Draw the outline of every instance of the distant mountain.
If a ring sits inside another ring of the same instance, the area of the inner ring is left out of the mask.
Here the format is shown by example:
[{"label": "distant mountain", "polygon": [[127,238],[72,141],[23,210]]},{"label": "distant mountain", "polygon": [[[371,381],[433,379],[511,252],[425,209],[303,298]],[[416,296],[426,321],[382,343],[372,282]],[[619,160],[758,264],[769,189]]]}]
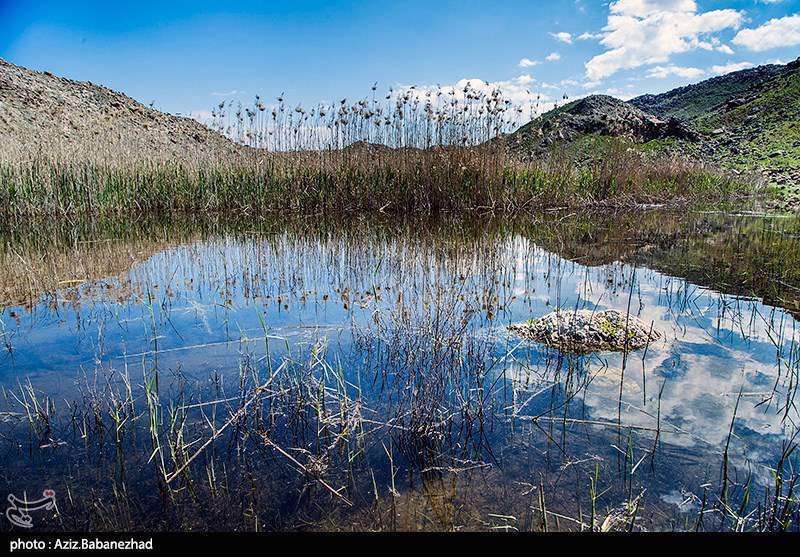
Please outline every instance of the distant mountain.
[{"label": "distant mountain", "polygon": [[633,105],[651,114],[664,118],[672,117],[685,121],[690,121],[707,113],[722,104],[768,82],[778,76],[788,71],[789,66],[779,65],[766,65],[730,73],[706,80],[696,84],[678,88],[661,94],[640,96],[628,102]]},{"label": "distant mountain", "polygon": [[49,155],[59,150],[62,154],[104,155],[121,152],[131,155],[154,158],[184,159],[213,154],[217,156],[238,152],[241,148],[223,136],[192,119],[163,113],[145,106],[123,94],[89,82],[76,81],[56,76],[48,72],[39,72],[20,67],[0,59],[0,155],[19,153],[33,154],[40,150],[46,150]]}]

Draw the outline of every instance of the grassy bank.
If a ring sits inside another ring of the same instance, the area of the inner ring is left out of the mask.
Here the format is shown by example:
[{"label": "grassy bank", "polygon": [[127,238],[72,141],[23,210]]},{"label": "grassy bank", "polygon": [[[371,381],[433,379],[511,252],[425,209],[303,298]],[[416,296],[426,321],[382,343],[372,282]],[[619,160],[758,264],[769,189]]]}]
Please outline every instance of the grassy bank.
[{"label": "grassy bank", "polygon": [[392,149],[362,145],[343,150],[296,154],[255,154],[229,161],[138,161],[130,163],[44,159],[0,164],[0,206],[6,219],[44,215],[51,216],[201,212],[290,212],[297,213],[382,211],[392,213],[427,213],[469,211],[505,212],[533,208],[610,203],[619,205],[661,202],[677,199],[714,201],[745,193],[745,187],[730,178],[678,159],[644,158],[641,154],[618,150],[600,161],[580,168],[574,167],[567,156],[555,156],[537,163],[518,164],[503,151],[486,149]]}]

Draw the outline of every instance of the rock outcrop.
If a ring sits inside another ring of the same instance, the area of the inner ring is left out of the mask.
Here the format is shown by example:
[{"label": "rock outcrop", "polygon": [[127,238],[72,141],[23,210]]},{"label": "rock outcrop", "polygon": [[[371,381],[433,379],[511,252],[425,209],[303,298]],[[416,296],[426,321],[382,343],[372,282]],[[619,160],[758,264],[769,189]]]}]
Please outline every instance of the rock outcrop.
[{"label": "rock outcrop", "polygon": [[662,337],[663,334],[636,317],[616,310],[595,311],[591,310],[557,310],[538,319],[525,323],[510,325],[508,330],[524,339],[544,344],[562,351],[582,354],[594,352],[636,350],[644,347]]},{"label": "rock outcrop", "polygon": [[671,137],[692,140],[698,136],[689,128],[675,119],[660,119],[630,104],[610,96],[600,95],[593,95],[571,103],[548,113],[524,126],[507,137],[507,145],[512,152],[537,154],[544,152],[558,144],[568,144],[588,135],[598,135],[625,138],[640,142]]}]

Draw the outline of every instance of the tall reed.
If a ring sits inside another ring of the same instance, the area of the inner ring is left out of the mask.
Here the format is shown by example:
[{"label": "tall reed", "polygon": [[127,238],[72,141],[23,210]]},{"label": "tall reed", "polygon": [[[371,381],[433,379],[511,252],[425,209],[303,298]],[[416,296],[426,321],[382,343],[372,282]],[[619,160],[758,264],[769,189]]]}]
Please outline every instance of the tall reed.
[{"label": "tall reed", "polygon": [[498,90],[488,91],[466,84],[461,90],[404,88],[377,100],[374,86],[372,96],[351,103],[345,99],[307,109],[300,105],[291,108],[282,96],[270,107],[258,96],[251,107],[222,103],[213,110],[210,126],[233,141],[237,148],[216,155],[202,154],[187,143],[185,157],[155,156],[120,146],[108,147],[100,137],[94,145],[64,147],[55,140],[35,153],[0,152],[0,209],[7,220],[46,215],[55,216],[191,212],[298,213],[380,211],[394,213],[426,213],[472,211],[507,212],[530,208],[605,203],[623,204],[659,202],[671,199],[721,199],[739,191],[742,185],[705,167],[678,158],[644,153],[623,142],[613,142],[594,164],[576,165],[569,152],[559,150],[532,160],[509,151],[503,137],[538,111],[538,105],[516,106]]}]

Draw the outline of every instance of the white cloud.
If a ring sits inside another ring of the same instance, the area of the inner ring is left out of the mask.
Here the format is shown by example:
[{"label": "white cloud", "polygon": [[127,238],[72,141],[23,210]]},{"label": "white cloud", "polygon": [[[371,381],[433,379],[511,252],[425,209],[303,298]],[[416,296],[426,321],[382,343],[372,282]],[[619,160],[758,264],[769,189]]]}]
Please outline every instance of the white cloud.
[{"label": "white cloud", "polygon": [[567,44],[571,44],[573,40],[572,35],[566,32],[558,32],[556,33],[549,33],[552,37],[559,41]]},{"label": "white cloud", "polygon": [[695,0],[618,0],[612,3],[611,8],[612,13],[617,13],[625,15],[630,15],[642,17],[662,12],[694,12],[697,8]]},{"label": "white cloud", "polygon": [[618,88],[608,88],[605,92],[605,94],[621,99],[619,100],[627,101],[639,95],[633,94],[629,92],[624,91]]},{"label": "white cloud", "polygon": [[550,54],[546,57],[547,62],[548,61],[558,61],[561,59],[561,55],[557,52],[554,52]]},{"label": "white cloud", "polygon": [[519,67],[524,68],[532,67],[537,65],[541,63],[540,62],[527,58],[523,58],[519,61],[518,65]]},{"label": "white cloud", "polygon": [[217,97],[222,97],[235,96],[240,94],[244,94],[247,92],[243,91],[237,90],[233,90],[220,92],[212,92],[211,95]]},{"label": "white cloud", "polygon": [[727,29],[739,29],[744,13],[730,8],[698,13],[696,0],[617,0],[610,5],[610,12],[601,43],[608,50],[585,63],[586,75],[589,81],[597,81],[624,69],[631,69],[646,65],[667,63],[672,55],[691,51],[699,48],[725,51],[725,47],[712,34]]},{"label": "white cloud", "polygon": [[722,75],[733,72],[753,67],[754,65],[753,63],[745,61],[736,63],[730,62],[724,65],[715,65],[710,68],[710,73],[717,75]]},{"label": "white cloud", "polygon": [[602,33],[597,33],[585,32],[583,33],[577,37],[578,39],[583,41],[588,40],[600,39],[605,35]]},{"label": "white cloud", "polygon": [[744,29],[737,33],[733,40],[734,44],[744,47],[752,51],[760,52],[775,48],[792,46],[800,44],[800,13],[781,18],[771,19],[766,23],[754,29]]},{"label": "white cloud", "polygon": [[724,44],[716,37],[710,37],[710,39],[698,41],[696,44],[697,48],[708,51],[715,51],[722,52],[726,54],[733,54],[733,50],[729,46]]},{"label": "white cloud", "polygon": [[705,74],[704,70],[693,67],[684,67],[673,65],[669,65],[667,66],[658,66],[651,68],[648,72],[648,77],[657,78],[666,78],[670,76],[675,76],[686,79],[692,79],[700,77]]}]

